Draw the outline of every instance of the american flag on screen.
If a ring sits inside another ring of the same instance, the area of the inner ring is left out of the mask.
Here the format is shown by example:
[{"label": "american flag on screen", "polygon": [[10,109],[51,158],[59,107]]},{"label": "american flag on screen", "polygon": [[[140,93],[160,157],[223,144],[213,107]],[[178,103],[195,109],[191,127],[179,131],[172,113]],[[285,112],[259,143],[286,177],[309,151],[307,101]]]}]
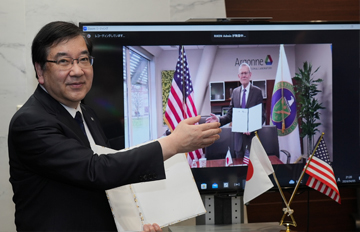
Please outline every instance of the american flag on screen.
[{"label": "american flag on screen", "polygon": [[247,164],[248,166],[249,162],[249,157],[250,153],[248,149],[247,150],[247,146],[246,149],[243,159],[243,164]]},{"label": "american flag on screen", "polygon": [[[187,118],[197,116],[197,111],[194,102],[194,93],[191,79],[186,55],[185,50],[183,46],[179,46],[179,56],[176,65],[175,73],[173,78],[166,109],[164,119],[170,130],[173,131],[179,123],[181,121]],[[187,153],[187,159],[190,166],[193,160],[197,160],[196,161],[204,156],[202,149],[198,149],[198,150]]]},{"label": "american flag on screen", "polygon": [[330,165],[330,160],[326,145],[324,139],[320,138],[321,140],[316,150],[314,155],[309,164],[307,170],[306,168],[306,173],[310,175],[306,185],[328,196],[340,204],[341,202],[339,191],[337,185],[332,167]]}]

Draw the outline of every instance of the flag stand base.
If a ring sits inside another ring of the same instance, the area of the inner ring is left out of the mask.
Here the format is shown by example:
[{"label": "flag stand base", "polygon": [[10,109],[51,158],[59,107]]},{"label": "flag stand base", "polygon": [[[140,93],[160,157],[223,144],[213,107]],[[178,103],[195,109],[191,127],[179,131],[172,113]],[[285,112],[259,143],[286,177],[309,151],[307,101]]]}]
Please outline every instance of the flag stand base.
[{"label": "flag stand base", "polygon": [[291,231],[290,228],[291,223],[284,223],[284,226],[286,226],[286,230],[282,230],[279,232],[297,232],[295,231]]}]

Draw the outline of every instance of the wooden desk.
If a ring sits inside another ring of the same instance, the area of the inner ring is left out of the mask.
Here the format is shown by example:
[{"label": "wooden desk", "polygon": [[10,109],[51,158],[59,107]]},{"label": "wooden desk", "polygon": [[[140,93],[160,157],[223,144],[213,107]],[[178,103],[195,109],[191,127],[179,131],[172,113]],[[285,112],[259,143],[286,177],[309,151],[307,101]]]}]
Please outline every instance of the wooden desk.
[{"label": "wooden desk", "polygon": [[285,226],[281,226],[280,227],[279,222],[267,222],[263,223],[255,223],[241,224],[219,225],[207,225],[185,226],[170,226],[168,227],[170,232],[236,232],[252,232],[256,231],[271,232],[278,232],[282,230],[285,230],[287,228]]},{"label": "wooden desk", "polygon": [[[206,167],[225,167],[225,159],[216,159],[212,160],[207,160],[206,163]],[[280,159],[276,156],[269,156],[269,158],[272,164],[283,164]],[[243,159],[241,158],[233,158],[233,162],[232,166],[241,165],[243,164]],[[199,168],[199,163],[197,160],[197,165]]]}]

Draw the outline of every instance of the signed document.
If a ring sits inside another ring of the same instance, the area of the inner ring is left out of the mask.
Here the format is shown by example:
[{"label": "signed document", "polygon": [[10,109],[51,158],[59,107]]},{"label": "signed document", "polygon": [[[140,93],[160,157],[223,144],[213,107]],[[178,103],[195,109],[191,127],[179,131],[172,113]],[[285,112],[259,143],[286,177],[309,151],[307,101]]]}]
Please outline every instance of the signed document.
[{"label": "signed document", "polygon": [[252,132],[262,128],[262,104],[259,104],[255,106],[247,109],[248,108],[233,108],[232,121],[232,132]]},{"label": "signed document", "polygon": [[[108,190],[106,191],[118,231],[142,231],[144,224],[151,223],[156,223],[161,227],[165,227],[206,213],[206,211],[192,174],[189,164],[184,153],[180,153],[170,158],[164,162],[165,167],[166,179],[162,180],[139,183],[127,185]],[[96,145],[92,145],[92,150],[97,154],[106,154],[120,152],[115,150]]]}]

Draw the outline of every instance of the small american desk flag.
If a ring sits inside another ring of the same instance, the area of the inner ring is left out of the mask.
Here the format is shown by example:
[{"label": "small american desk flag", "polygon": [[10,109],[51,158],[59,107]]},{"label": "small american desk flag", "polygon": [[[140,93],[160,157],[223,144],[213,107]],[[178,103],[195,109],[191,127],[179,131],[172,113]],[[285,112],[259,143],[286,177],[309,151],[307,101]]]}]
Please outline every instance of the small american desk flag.
[{"label": "small american desk flag", "polygon": [[339,191],[337,185],[332,167],[330,165],[330,160],[326,145],[324,139],[320,137],[321,140],[316,150],[314,155],[309,164],[307,170],[306,168],[306,173],[310,175],[306,185],[328,196],[340,204],[341,202]]},{"label": "small american desk flag", "polygon": [[249,163],[250,157],[249,159],[250,153],[247,146],[246,147],[246,148],[243,160],[243,164],[244,164],[248,165]]},{"label": "small american desk flag", "polygon": [[[173,131],[180,122],[184,119],[197,116],[197,111],[194,102],[194,93],[191,79],[186,55],[185,50],[183,46],[179,46],[179,56],[176,65],[175,73],[173,78],[166,109],[164,119],[170,130]],[[187,153],[187,159],[190,166],[193,160],[197,160],[203,157],[203,153],[202,149],[198,149],[198,150]]]}]

